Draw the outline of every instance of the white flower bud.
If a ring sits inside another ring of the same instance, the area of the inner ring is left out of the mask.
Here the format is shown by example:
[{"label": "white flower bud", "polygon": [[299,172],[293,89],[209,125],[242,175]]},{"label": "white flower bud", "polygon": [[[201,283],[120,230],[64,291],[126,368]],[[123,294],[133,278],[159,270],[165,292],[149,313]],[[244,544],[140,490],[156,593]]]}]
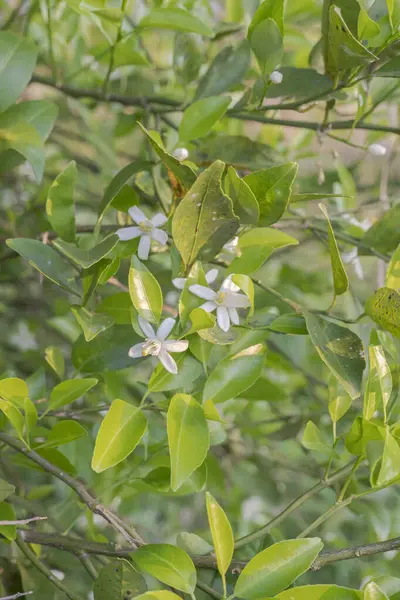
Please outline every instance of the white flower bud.
[{"label": "white flower bud", "polygon": [[387,150],[383,145],[373,143],[375,144],[371,144],[368,148],[368,153],[371,155],[376,157],[383,156],[386,154]]},{"label": "white flower bud", "polygon": [[176,148],[173,153],[173,155],[177,160],[182,161],[186,160],[188,158],[189,154],[188,150],[186,148],[182,147],[183,148]]},{"label": "white flower bud", "polygon": [[281,72],[277,71],[273,71],[270,75],[270,79],[271,83],[276,84],[280,84],[283,80],[283,75]]}]

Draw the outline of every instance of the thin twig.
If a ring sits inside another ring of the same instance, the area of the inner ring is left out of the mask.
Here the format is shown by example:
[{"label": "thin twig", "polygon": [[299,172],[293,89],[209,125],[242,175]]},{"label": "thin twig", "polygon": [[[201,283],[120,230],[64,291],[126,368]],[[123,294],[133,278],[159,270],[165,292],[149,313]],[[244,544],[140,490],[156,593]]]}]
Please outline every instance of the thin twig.
[{"label": "thin twig", "polygon": [[31,523],[36,521],[47,520],[47,516],[35,516],[37,517],[26,518],[28,519],[14,520],[6,520],[0,521],[0,526],[22,525]]},{"label": "thin twig", "polygon": [[30,591],[26,592],[19,592],[15,594],[0,598],[0,600],[17,600],[18,598],[25,597],[34,593],[33,591]]},{"label": "thin twig", "polygon": [[121,8],[122,14],[117,33],[115,44],[112,45],[111,49],[109,65],[103,86],[103,94],[105,95],[107,94],[110,77],[114,68],[116,47],[122,38],[122,28],[126,10],[127,4],[127,0],[122,0],[122,6]]},{"label": "thin twig", "polygon": [[48,37],[49,53],[50,63],[54,80],[57,81],[57,71],[54,53],[53,42],[53,30],[52,23],[51,4],[51,0],[47,0],[46,4],[47,8],[47,29]]},{"label": "thin twig", "polygon": [[363,557],[395,550],[400,548],[400,537],[397,537],[390,540],[347,548],[332,552],[321,554],[313,563],[310,570],[315,571],[329,564],[340,561]]}]

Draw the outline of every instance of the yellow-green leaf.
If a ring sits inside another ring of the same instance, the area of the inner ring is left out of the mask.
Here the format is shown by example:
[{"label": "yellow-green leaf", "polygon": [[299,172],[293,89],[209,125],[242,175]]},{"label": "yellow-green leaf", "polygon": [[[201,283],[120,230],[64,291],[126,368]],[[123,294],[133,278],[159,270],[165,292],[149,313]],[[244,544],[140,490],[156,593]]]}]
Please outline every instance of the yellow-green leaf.
[{"label": "yellow-green leaf", "polygon": [[138,313],[146,320],[153,323],[158,323],[160,318],[163,302],[162,292],[159,283],[143,263],[133,254],[129,274],[129,291],[132,302]]},{"label": "yellow-green leaf", "polygon": [[323,213],[327,220],[328,230],[328,242],[330,254],[335,296],[343,294],[348,290],[349,282],[347,274],[344,267],[331,223],[326,209],[323,204],[319,204],[319,207]]},{"label": "yellow-green leaf", "polygon": [[369,369],[367,382],[364,395],[363,417],[368,420],[372,418],[376,410],[378,410],[382,407],[386,419],[386,410],[390,397],[392,389],[392,378],[390,369],[386,360],[383,347],[378,345],[369,345]]},{"label": "yellow-green leaf", "polygon": [[56,178],[50,187],[47,197],[46,206],[47,217],[54,231],[63,239],[68,242],[75,242],[75,225],[74,202],[74,189],[77,177],[77,170],[75,161],[71,161],[68,165]]},{"label": "yellow-green leaf", "polygon": [[386,277],[386,287],[397,290],[400,289],[400,244],[399,244],[392,257],[387,270]]},{"label": "yellow-green leaf", "polygon": [[218,570],[222,578],[224,591],[226,597],[226,574],[232,559],[234,548],[234,538],[232,529],[228,519],[222,508],[211,494],[207,491],[206,496],[206,502],[208,519],[213,541],[214,548],[217,561]]},{"label": "yellow-green leaf", "polygon": [[189,594],[193,593],[196,583],[196,570],[192,560],[181,548],[168,544],[148,544],[141,547],[132,554],[133,560],[140,569],[148,573],[162,582],[174,588]]},{"label": "yellow-green leaf", "polygon": [[365,305],[365,311],[368,316],[382,327],[391,333],[396,337],[400,338],[400,293],[387,287],[382,287],[377,290],[367,301]]}]

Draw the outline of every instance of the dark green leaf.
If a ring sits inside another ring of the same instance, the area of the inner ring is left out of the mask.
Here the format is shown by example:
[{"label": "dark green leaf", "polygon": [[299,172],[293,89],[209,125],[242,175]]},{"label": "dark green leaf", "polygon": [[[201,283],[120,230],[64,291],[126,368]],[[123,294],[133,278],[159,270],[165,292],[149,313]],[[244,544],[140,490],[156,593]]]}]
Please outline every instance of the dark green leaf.
[{"label": "dark green leaf", "polygon": [[382,253],[389,253],[395,250],[400,242],[400,202],[388,210],[384,214],[365,234],[362,239],[363,244],[363,248],[359,250],[359,254],[369,254],[369,253],[365,246],[369,246]]},{"label": "dark green leaf", "polygon": [[219,96],[209,96],[209,97],[198,100],[190,105],[184,112],[179,129],[179,136],[181,140],[187,141],[203,137],[208,134],[210,130],[214,125],[226,112],[231,101],[231,97]]},{"label": "dark green leaf", "polygon": [[0,502],[2,502],[8,497],[15,492],[15,487],[3,479],[0,479]]},{"label": "dark green leaf", "polygon": [[278,317],[272,321],[268,328],[275,332],[291,334],[300,335],[307,335],[308,333],[304,317],[296,313],[287,313]]},{"label": "dark green leaf", "polygon": [[343,294],[348,290],[349,282],[347,274],[344,267],[335,236],[326,208],[322,203],[318,205],[326,217],[328,226],[328,241],[334,285],[334,290],[335,296]]},{"label": "dark green leaf", "polygon": [[89,342],[93,339],[100,333],[112,326],[115,322],[111,316],[92,312],[83,307],[71,307],[71,310],[82,329],[87,342]]},{"label": "dark green leaf", "polygon": [[103,566],[99,573],[94,585],[94,600],[129,600],[139,594],[143,594],[147,588],[146,582],[141,575],[125,562],[119,561],[114,561]]},{"label": "dark green leaf", "polygon": [[38,183],[42,180],[45,162],[44,146],[43,141],[36,128],[24,121],[17,121],[3,128],[0,119],[0,154],[3,156],[5,152],[12,150],[23,156],[31,165]]},{"label": "dark green leaf", "polygon": [[90,342],[86,342],[83,335],[75,342],[72,348],[72,361],[75,368],[79,371],[85,373],[120,370],[132,366],[132,360],[128,355],[130,347],[141,340],[137,334],[129,327],[122,325],[116,325],[103,332]]},{"label": "dark green leaf", "polygon": [[250,170],[267,168],[276,163],[276,154],[272,147],[257,141],[254,141],[245,136],[235,135],[230,135],[218,132],[219,133],[212,133],[205,138],[199,140],[195,150],[194,159],[200,161],[210,162],[219,159],[233,166],[238,169],[250,169]]},{"label": "dark green leaf", "polygon": [[75,225],[74,202],[74,192],[77,176],[77,170],[75,161],[71,161],[65,169],[55,179],[48,192],[46,204],[46,211],[49,222],[56,233],[63,239],[68,242],[75,242]]},{"label": "dark green leaf", "polygon": [[230,197],[233,203],[233,209],[235,214],[239,217],[241,224],[254,224],[258,222],[260,214],[258,203],[253,193],[244,180],[240,178],[234,168],[231,165],[228,169],[226,177],[224,182],[226,194]]},{"label": "dark green leaf", "polygon": [[36,46],[25,37],[20,36],[10,31],[0,31],[0,54],[1,58],[0,71],[0,112],[4,111],[9,106],[14,103],[23,91],[30,79],[36,63],[37,55],[37,51]]},{"label": "dark green leaf", "polygon": [[194,100],[196,101],[202,98],[213,96],[217,96],[229,90],[234,86],[242,82],[246,74],[250,64],[250,49],[247,40],[244,40],[235,48],[227,46],[216,56],[207,71],[200,80],[196,92]]},{"label": "dark green leaf", "polygon": [[89,249],[84,249],[80,248],[74,244],[60,240],[56,240],[52,243],[57,249],[75,263],[83,268],[88,269],[109,254],[114,247],[115,247],[119,240],[118,236],[115,234],[111,234],[103,239],[99,244]]},{"label": "dark green leaf", "polygon": [[200,362],[188,354],[181,353],[175,360],[178,367],[178,372],[176,375],[169,373],[160,363],[156,368],[152,374],[149,381],[148,386],[149,391],[153,392],[170,391],[182,388],[187,390],[192,387],[194,383],[203,373],[203,368]]}]

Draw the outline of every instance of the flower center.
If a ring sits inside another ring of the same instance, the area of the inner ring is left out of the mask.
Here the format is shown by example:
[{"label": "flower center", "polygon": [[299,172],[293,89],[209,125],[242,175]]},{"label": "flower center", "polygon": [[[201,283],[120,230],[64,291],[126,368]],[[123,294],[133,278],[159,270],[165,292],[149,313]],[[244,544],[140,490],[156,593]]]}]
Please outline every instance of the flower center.
[{"label": "flower center", "polygon": [[139,226],[141,230],[145,233],[149,233],[151,232],[153,228],[153,224],[147,219],[139,223]]},{"label": "flower center", "polygon": [[142,351],[141,349],[142,356],[157,356],[159,353],[161,349],[162,345],[161,341],[160,341],[156,339],[146,339],[142,346]]},{"label": "flower center", "polygon": [[226,296],[226,292],[220,291],[215,301],[216,303],[217,304],[222,305],[224,302]]}]

